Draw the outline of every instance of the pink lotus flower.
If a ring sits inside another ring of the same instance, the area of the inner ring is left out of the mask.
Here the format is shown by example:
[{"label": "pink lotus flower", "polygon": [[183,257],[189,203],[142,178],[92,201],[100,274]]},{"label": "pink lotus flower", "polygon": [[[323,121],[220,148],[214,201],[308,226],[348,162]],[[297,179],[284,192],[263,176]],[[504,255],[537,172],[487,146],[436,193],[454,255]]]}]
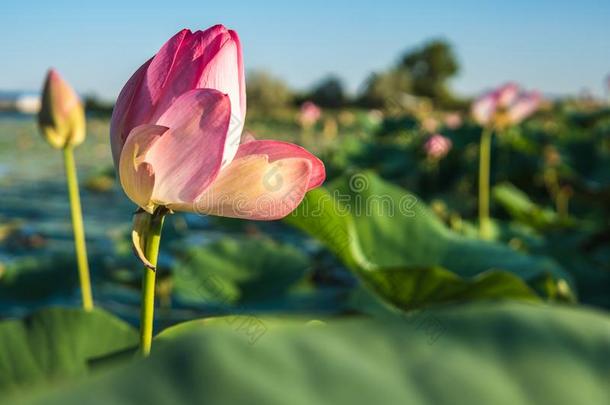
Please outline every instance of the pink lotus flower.
[{"label": "pink lotus flower", "polygon": [[218,25],[203,31],[182,30],[168,41],[157,54],[138,69],[125,85],[119,96],[112,116],[111,137],[113,155],[123,188],[131,200],[150,213],[159,205],[171,209],[232,217],[267,220],[281,218],[296,208],[308,190],[318,186],[325,180],[325,170],[321,161],[299,146],[285,142],[247,139],[242,143],[241,136],[246,110],[246,96],[241,44],[236,33]]},{"label": "pink lotus flower", "polygon": [[498,104],[498,100],[496,92],[489,92],[480,97],[472,104],[471,111],[472,116],[475,121],[482,126],[486,126],[492,123]]},{"label": "pink lotus flower", "polygon": [[538,92],[523,92],[516,83],[508,83],[480,97],[473,103],[471,112],[473,117],[476,122],[483,126],[491,125],[502,128],[511,125],[516,125],[535,112],[538,108],[541,98]]},{"label": "pink lotus flower", "polygon": [[436,134],[427,139],[424,145],[424,149],[429,159],[437,160],[441,159],[448,154],[452,147],[452,141],[448,138],[440,134]]},{"label": "pink lotus flower", "polygon": [[313,125],[320,119],[321,115],[321,109],[314,103],[310,101],[305,101],[301,106],[299,116],[299,120],[303,126],[308,127]]},{"label": "pink lotus flower", "polygon": [[509,82],[499,87],[496,91],[498,106],[502,108],[509,108],[515,101],[518,98],[520,91],[519,85],[513,82]]},{"label": "pink lotus flower", "polygon": [[508,111],[508,117],[509,121],[513,123],[517,123],[522,121],[526,118],[534,113],[539,107],[542,98],[539,92],[534,91],[521,96],[517,101],[513,103],[511,107]]}]

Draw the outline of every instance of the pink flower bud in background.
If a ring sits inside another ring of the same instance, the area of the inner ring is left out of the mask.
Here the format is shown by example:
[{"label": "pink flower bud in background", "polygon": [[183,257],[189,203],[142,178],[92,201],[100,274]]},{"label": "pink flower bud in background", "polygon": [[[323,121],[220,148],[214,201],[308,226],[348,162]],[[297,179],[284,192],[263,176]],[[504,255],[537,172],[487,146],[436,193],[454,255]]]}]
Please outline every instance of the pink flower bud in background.
[{"label": "pink flower bud in background", "polygon": [[316,104],[310,101],[306,101],[301,105],[299,115],[299,120],[302,125],[306,127],[310,127],[317,123],[321,116],[322,111]]},{"label": "pink flower bud in background", "polygon": [[298,206],[307,191],[320,185],[325,180],[325,170],[322,162],[303,148],[290,143],[270,140],[256,140],[250,135],[241,137],[246,110],[245,87],[241,46],[237,34],[218,24],[205,31],[182,30],[168,41],[157,54],[136,71],[123,88],[113,112],[111,128],[111,141],[115,163],[122,186],[129,198],[149,213],[162,206],[172,210],[231,217],[262,220],[283,218]]},{"label": "pink flower bud in background", "polygon": [[55,148],[61,149],[70,146],[75,146],[83,142],[85,138],[85,117],[84,108],[79,98],[72,88],[62,78],[57,71],[51,69],[48,73],[45,82],[42,94],[41,110],[38,115],[38,123],[44,138],[49,144]]},{"label": "pink flower bud in background", "polygon": [[462,126],[462,117],[460,113],[454,112],[452,113],[448,113],[444,118],[444,122],[445,126],[452,130],[457,129]]},{"label": "pink flower bud in background", "polygon": [[425,152],[429,159],[436,160],[442,159],[448,154],[452,147],[452,141],[448,138],[440,134],[434,134],[425,142],[424,147]]}]

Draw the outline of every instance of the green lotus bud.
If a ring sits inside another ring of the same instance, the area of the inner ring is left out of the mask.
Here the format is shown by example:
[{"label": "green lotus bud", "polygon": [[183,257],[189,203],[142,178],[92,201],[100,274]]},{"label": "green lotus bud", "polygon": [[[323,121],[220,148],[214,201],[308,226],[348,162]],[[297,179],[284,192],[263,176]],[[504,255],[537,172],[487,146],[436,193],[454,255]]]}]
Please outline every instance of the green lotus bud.
[{"label": "green lotus bud", "polygon": [[38,116],[38,121],[42,134],[48,143],[55,148],[60,149],[70,146],[75,146],[83,142],[85,137],[85,116],[83,106],[79,98],[72,88],[61,77],[55,70],[51,69],[47,75],[43,91],[41,109]]}]

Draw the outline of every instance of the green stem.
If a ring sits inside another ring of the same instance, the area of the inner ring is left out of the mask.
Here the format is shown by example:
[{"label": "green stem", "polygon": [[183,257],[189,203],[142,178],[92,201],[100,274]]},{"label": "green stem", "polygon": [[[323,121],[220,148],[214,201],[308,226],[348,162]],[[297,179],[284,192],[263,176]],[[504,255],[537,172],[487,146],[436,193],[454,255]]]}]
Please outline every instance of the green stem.
[{"label": "green stem", "polygon": [[565,188],[560,188],[557,193],[556,200],[556,210],[560,219],[565,220],[569,217],[569,208],[568,210],[569,202],[569,194]]},{"label": "green stem", "polygon": [[479,196],[478,200],[479,216],[479,231],[481,239],[490,239],[490,232],[489,207],[490,171],[491,149],[492,132],[490,128],[486,127],[482,132],[480,144],[479,171]]},{"label": "green stem", "polygon": [[[155,296],[155,283],[156,275],[155,270],[145,267],[142,288],[141,317],[140,334],[140,351],[144,356],[148,356],[151,350],[153,333],[154,310]],[[149,229],[143,235],[146,246],[145,251],[145,256],[153,266],[156,266],[158,257],[161,235],[164,219],[164,214],[157,212],[151,216]]]},{"label": "green stem", "polygon": [[86,249],[85,238],[78,184],[76,169],[72,146],[68,146],[63,149],[66,175],[71,209],[71,213],[78,270],[82,297],[83,308],[87,311],[93,310],[93,302],[88,262]]}]

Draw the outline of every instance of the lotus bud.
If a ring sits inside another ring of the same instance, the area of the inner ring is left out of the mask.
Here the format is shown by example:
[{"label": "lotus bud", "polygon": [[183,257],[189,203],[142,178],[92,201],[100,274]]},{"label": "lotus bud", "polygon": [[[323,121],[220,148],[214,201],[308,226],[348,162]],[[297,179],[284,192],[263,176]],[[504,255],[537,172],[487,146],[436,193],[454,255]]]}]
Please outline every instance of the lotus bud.
[{"label": "lotus bud", "polygon": [[47,75],[43,90],[42,97],[41,109],[38,115],[38,121],[42,134],[48,143],[55,148],[60,149],[71,146],[75,146],[83,142],[85,137],[85,119],[84,108],[79,98],[72,88],[61,77],[55,70],[51,69]]},{"label": "lotus bud", "polygon": [[305,101],[301,106],[299,114],[299,120],[302,125],[307,128],[311,127],[318,122],[321,117],[322,110],[314,103],[310,101]]},{"label": "lotus bud", "polygon": [[444,123],[446,127],[453,130],[457,129],[462,126],[463,121],[461,114],[457,112],[453,112],[448,114],[444,117]]},{"label": "lotus bud", "polygon": [[452,141],[448,138],[440,134],[434,134],[425,142],[424,147],[425,152],[429,159],[434,160],[440,160],[448,154],[452,147]]}]

